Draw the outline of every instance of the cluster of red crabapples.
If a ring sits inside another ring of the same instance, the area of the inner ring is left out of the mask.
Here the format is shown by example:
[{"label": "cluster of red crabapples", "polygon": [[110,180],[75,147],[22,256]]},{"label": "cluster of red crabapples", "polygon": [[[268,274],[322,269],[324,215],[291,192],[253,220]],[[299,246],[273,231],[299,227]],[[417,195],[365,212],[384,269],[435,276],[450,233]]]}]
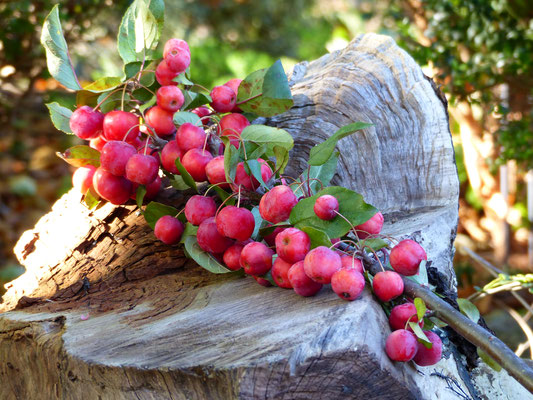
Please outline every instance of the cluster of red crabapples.
[{"label": "cluster of red crabapples", "polygon": [[[214,185],[225,180],[222,158],[212,155],[208,148],[209,137],[203,127],[210,120],[210,115],[226,113],[218,123],[217,136],[227,136],[235,147],[239,147],[239,136],[244,128],[250,124],[246,117],[240,114],[236,100],[240,79],[233,79],[211,91],[211,109],[203,105],[191,111],[202,120],[202,126],[184,122],[177,130],[173,120],[174,115],[184,105],[184,95],[173,79],[186,70],[190,63],[190,51],[187,43],[179,39],[170,39],[164,46],[164,58],[155,69],[155,77],[161,86],[156,93],[157,105],[150,108],[141,116],[135,111],[113,110],[105,114],[88,106],[81,106],[74,111],[70,119],[70,127],[73,133],[82,139],[90,141],[90,146],[100,152],[100,167],[89,165],[78,168],[73,175],[73,185],[85,194],[91,187],[102,198],[116,205],[123,204],[134,197],[138,186],[145,185],[146,189],[145,199],[149,200],[155,197],[161,188],[162,182],[159,173],[160,167],[173,174],[179,174],[176,164],[177,157],[195,181],[202,182],[207,180]],[[248,177],[241,164],[237,170],[236,183]],[[167,141],[159,152],[156,140],[160,143],[164,143],[160,139]]]},{"label": "cluster of red crabapples", "polygon": [[[259,181],[245,170],[244,162],[237,164],[234,181],[227,183],[223,155],[213,155],[208,149],[209,136],[204,127],[212,114],[225,114],[218,123],[216,135],[228,137],[230,145],[240,148],[239,135],[250,122],[241,114],[236,99],[241,80],[233,79],[211,91],[211,109],[203,106],[191,111],[199,116],[203,126],[185,122],[176,129],[173,116],[184,105],[184,96],[174,79],[188,68],[190,61],[190,51],[186,41],[171,38],[164,46],[164,59],[154,72],[160,86],[156,94],[157,104],[146,111],[142,116],[133,111],[114,110],[104,114],[88,106],[79,107],[70,118],[70,127],[77,136],[90,142],[90,146],[100,151],[100,167],[88,166],[78,168],[73,176],[73,184],[84,194],[91,188],[102,198],[114,204],[122,204],[133,198],[139,185],[144,185],[146,189],[145,199],[155,198],[161,187],[160,167],[172,174],[180,174],[176,164],[178,158],[185,169],[197,183],[206,181],[223,189],[229,189],[238,195],[237,205],[217,205],[214,198],[206,195],[195,195],[188,200],[183,211],[188,222],[198,227],[196,237],[199,246],[231,270],[242,270],[264,286],[272,286],[271,281],[281,288],[293,289],[300,296],[314,296],[327,284],[342,299],[351,301],[360,297],[365,286],[364,268],[361,258],[335,245],[311,248],[311,240],[307,233],[286,223],[293,208],[299,200],[290,186],[283,184],[274,186],[263,195],[259,203],[259,213],[264,220],[275,226],[259,240],[251,240],[256,227],[253,213],[240,203],[241,192],[254,192],[260,187]],[[392,331],[386,342],[386,352],[393,361],[413,361],[419,365],[432,365],[440,360],[442,345],[439,336],[429,330],[424,332],[433,345],[429,349],[419,342],[409,326],[409,322],[418,322],[416,306],[408,301],[392,308],[389,320]],[[402,240],[390,251],[390,263],[393,269],[377,273],[372,280],[373,293],[384,303],[403,295],[403,281],[400,275],[410,276],[417,274],[421,261],[427,259],[424,249],[413,240]],[[179,243],[184,231],[184,224],[175,216],[165,215],[155,223],[155,236],[168,245]],[[338,199],[330,195],[324,195],[315,200],[314,211],[317,217],[324,220],[331,220],[340,215]],[[359,239],[379,234],[383,225],[383,215],[378,213],[364,223],[353,228]],[[274,173],[268,163],[259,158],[262,182],[269,182]],[[168,140],[160,150],[152,143],[154,138]]]}]

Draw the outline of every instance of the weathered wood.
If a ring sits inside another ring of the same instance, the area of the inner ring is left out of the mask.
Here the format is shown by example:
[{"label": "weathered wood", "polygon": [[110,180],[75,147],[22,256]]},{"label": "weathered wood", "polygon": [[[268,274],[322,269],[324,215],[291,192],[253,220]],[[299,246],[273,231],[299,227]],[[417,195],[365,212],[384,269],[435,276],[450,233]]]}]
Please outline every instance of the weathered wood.
[{"label": "weathered wood", "polygon": [[[285,289],[260,287],[250,278],[209,274],[184,257],[181,249],[160,244],[133,205],[118,208],[108,204],[92,213],[80,204],[80,196],[72,192],[60,199],[34,229],[24,234],[14,250],[28,272],[8,285],[0,313],[0,378],[0,398],[219,399],[346,399],[458,399],[453,389],[475,399],[476,395],[487,398],[523,398],[529,395],[503,372],[492,374],[495,384],[488,388],[486,371],[479,369],[471,376],[466,372],[453,346],[446,346],[445,358],[436,367],[416,368],[410,364],[392,363],[382,351],[389,330],[385,315],[368,290],[355,302],[344,302],[325,289],[314,298],[302,298]],[[367,34],[353,41],[346,49],[297,66],[290,79],[296,106],[287,113],[266,122],[290,130],[297,140],[289,173],[299,174],[311,146],[334,132],[339,127],[353,121],[373,122],[375,126],[352,138],[341,141],[341,165],[335,182],[359,191],[386,214],[386,233],[415,236],[428,250],[428,254],[453,289],[452,248],[457,219],[458,182],[445,105],[414,61],[387,37]],[[181,206],[185,196],[165,193],[165,201]]]}]

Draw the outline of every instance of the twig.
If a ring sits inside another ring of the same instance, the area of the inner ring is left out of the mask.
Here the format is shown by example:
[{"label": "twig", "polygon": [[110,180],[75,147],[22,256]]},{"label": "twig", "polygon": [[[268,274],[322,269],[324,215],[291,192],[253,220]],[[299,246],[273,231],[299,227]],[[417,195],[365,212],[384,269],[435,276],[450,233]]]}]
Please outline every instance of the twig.
[{"label": "twig", "polygon": [[[524,319],[517,311],[508,306],[503,302],[499,300],[495,300],[496,304],[501,308],[505,309],[517,323],[520,327],[526,336],[528,344],[530,349],[533,342],[533,332],[526,321]],[[533,359],[533,352],[530,351],[530,358]]]}]

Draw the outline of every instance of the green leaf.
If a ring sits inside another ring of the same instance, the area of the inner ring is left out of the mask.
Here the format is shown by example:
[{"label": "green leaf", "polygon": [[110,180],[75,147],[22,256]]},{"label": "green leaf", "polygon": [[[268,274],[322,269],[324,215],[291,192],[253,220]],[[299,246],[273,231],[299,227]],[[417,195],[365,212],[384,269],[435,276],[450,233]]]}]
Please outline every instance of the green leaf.
[{"label": "green leaf", "polygon": [[163,216],[168,215],[175,216],[178,214],[178,210],[171,206],[152,201],[145,208],[144,217],[149,226],[154,230],[157,220]]},{"label": "green leaf", "polygon": [[260,146],[266,144],[268,149],[272,151],[275,146],[281,147],[287,150],[292,150],[294,143],[292,136],[285,130],[263,125],[249,125],[242,131],[241,136],[242,140],[246,142],[247,141],[254,143]]},{"label": "green leaf", "polygon": [[372,124],[360,122],[356,122],[345,126],[341,128],[325,141],[315,146],[311,149],[308,163],[311,165],[318,166],[327,162],[333,153],[336,145],[339,140],[360,130],[374,125]]},{"label": "green leaf", "polygon": [[181,109],[185,111],[188,110],[194,109],[198,107],[212,102],[211,96],[201,93],[196,93],[192,91],[188,90],[182,90],[185,100],[184,104]]},{"label": "green leaf", "polygon": [[370,219],[378,210],[365,202],[360,194],[345,188],[336,186],[332,186],[322,190],[313,196],[300,200],[292,210],[290,216],[290,223],[300,229],[305,226],[311,226],[324,232],[331,238],[336,238],[344,236],[351,228],[350,224],[339,216],[329,221],[319,219],[314,212],[314,205],[317,198],[323,195],[328,194],[336,197],[339,203],[339,213],[349,220],[352,225],[356,226]]},{"label": "green leaf", "polygon": [[254,230],[251,236],[253,238],[257,238],[258,232],[259,234],[260,229],[268,224],[268,222],[263,219],[260,214],[258,205],[257,207],[252,208],[251,213],[253,214],[255,223]]},{"label": "green leaf", "polygon": [[289,151],[285,148],[284,147],[275,145],[273,148],[273,152],[276,159],[276,169],[280,175],[283,173],[288,163],[289,159]]},{"label": "green leaf", "polygon": [[425,303],[422,299],[417,297],[417,298],[414,299],[414,304],[416,308],[418,321],[422,320],[426,312],[426,307]]},{"label": "green leaf", "polygon": [[[339,155],[339,152],[334,152],[326,162],[319,166],[310,166],[310,168],[305,170],[298,179],[299,183],[307,181],[309,176],[310,181],[309,184],[312,194],[321,189],[328,186],[331,180],[336,172]],[[295,195],[299,197],[305,194],[302,187],[297,188],[300,185],[294,185]]]},{"label": "green leaf", "polygon": [[101,201],[100,198],[93,188],[89,188],[84,196],[83,200],[87,207],[91,210],[96,208]]},{"label": "green leaf", "polygon": [[315,248],[320,246],[324,246],[329,248],[332,244],[330,239],[328,235],[324,232],[318,229],[314,228],[310,226],[305,226],[300,229],[309,235],[311,243],[311,248]]},{"label": "green leaf", "polygon": [[431,349],[433,345],[431,341],[428,339],[426,335],[418,324],[417,322],[410,322],[408,323],[416,337],[417,337],[418,342],[422,343],[426,348]]},{"label": "green leaf", "polygon": [[268,188],[263,180],[261,170],[261,165],[258,160],[252,159],[250,159],[244,162],[244,163],[246,167],[248,167],[251,173],[259,182],[264,188],[268,190]]},{"label": "green leaf", "polygon": [[194,84],[195,83],[188,79],[185,73],[182,73],[177,76],[177,77],[172,80],[181,84],[189,86],[194,85]]},{"label": "green leaf", "polygon": [[149,108],[156,104],[157,100],[158,99],[154,96],[153,96],[146,102],[140,106],[139,105],[139,110],[143,113]]},{"label": "green leaf", "polygon": [[429,317],[430,321],[436,326],[440,328],[443,328],[447,326],[447,324],[439,319],[435,317]]},{"label": "green leaf", "polygon": [[497,372],[500,372],[502,368],[493,358],[488,355],[485,351],[478,347],[477,349],[477,353],[478,355],[489,367]]},{"label": "green leaf", "polygon": [[[217,194],[220,199],[220,200],[224,202],[230,195],[230,193],[229,193],[224,190],[219,186],[216,186],[212,185],[208,188],[213,188],[213,189]],[[236,202],[235,201],[232,197],[232,200],[227,200],[229,201],[224,204],[230,205],[232,205]],[[233,199],[233,203],[232,201]]]},{"label": "green leaf", "polygon": [[66,87],[73,90],[77,90],[81,89],[73,66],[70,57],[66,41],[65,41],[59,17],[58,5],[55,5],[44,21],[41,34],[41,42],[46,52],[47,66],[50,73],[56,80]]},{"label": "green leaf", "polygon": [[188,236],[192,236],[196,237],[198,229],[198,226],[195,226],[193,225],[189,222],[188,221],[185,225],[184,231],[181,238],[180,243],[183,244]]},{"label": "green leaf", "polygon": [[[100,94],[97,99],[97,103],[101,103],[99,108],[102,113],[106,113],[110,111],[114,110],[120,107],[122,100],[122,91],[118,91],[111,94],[111,90]],[[129,100],[130,98],[129,94],[126,93],[124,99],[125,102]]]},{"label": "green leaf", "polygon": [[435,325],[431,319],[426,317],[424,317],[423,320],[424,324],[422,329],[425,330],[432,330],[435,326]]},{"label": "green leaf", "polygon": [[169,174],[169,179],[172,186],[174,188],[178,190],[186,190],[190,188],[190,186],[189,185],[185,183],[182,176],[180,175]]},{"label": "green leaf", "polygon": [[142,61],[143,57],[143,48],[146,49],[144,56],[150,58],[152,51],[157,45],[163,25],[164,19],[164,0],[135,0],[127,10],[123,18],[119,28],[118,39],[118,51],[125,64],[137,61]]},{"label": "green leaf", "polygon": [[[121,79],[125,80],[129,79],[138,74],[142,66],[144,70],[154,70],[157,66],[158,62],[154,60],[147,59],[143,65],[142,61],[137,61],[129,63],[124,65],[124,77]],[[140,79],[140,83],[146,87],[150,87],[155,81],[155,75],[152,71],[148,73],[143,73]]]},{"label": "green leaf", "polygon": [[213,257],[208,253],[201,249],[197,241],[196,236],[187,236],[184,243],[185,244],[185,248],[192,259],[199,265],[210,272],[217,274],[231,273],[232,271],[228,269],[221,264]]},{"label": "green leaf", "polygon": [[460,298],[458,298],[457,301],[460,311],[475,323],[478,323],[480,317],[480,313],[476,306],[473,303],[466,299]]},{"label": "green leaf", "polygon": [[182,125],[185,123],[190,123],[197,126],[201,125],[200,121],[200,117],[194,113],[190,112],[182,111],[174,114],[173,120],[175,125]]},{"label": "green leaf", "polygon": [[76,93],[76,103],[77,107],[84,106],[82,105],[87,105],[91,107],[95,107],[96,106],[98,97],[99,97],[99,93],[97,93],[85,90],[78,90]]},{"label": "green leaf", "polygon": [[139,185],[137,189],[136,196],[136,202],[139,209],[142,209],[142,206],[144,198],[147,192],[145,185]]},{"label": "green leaf", "polygon": [[379,250],[388,246],[388,242],[383,239],[379,238],[367,238],[360,243],[365,246],[369,246],[371,248],[375,251]]},{"label": "green leaf", "polygon": [[180,157],[176,157],[175,164],[183,180],[188,186],[198,192],[196,182],[182,164],[180,160]]},{"label": "green leaf", "polygon": [[51,103],[47,103],[46,105],[49,110],[50,116],[53,124],[57,129],[62,131],[68,134],[72,134],[73,133],[69,125],[70,118],[73,112],[69,109],[60,105],[56,101]]},{"label": "green leaf", "polygon": [[100,152],[86,145],[77,145],[68,149],[63,153],[56,153],[58,156],[71,165],[76,167],[80,167],[88,165],[92,165],[96,167],[100,167]]},{"label": "green leaf", "polygon": [[237,165],[239,161],[239,154],[240,150],[235,148],[235,147],[230,145],[230,141],[228,137],[221,137],[225,145],[224,160],[224,168],[227,182],[234,182],[235,178]]},{"label": "green leaf", "polygon": [[[261,145],[262,146],[253,145],[255,148],[251,153],[247,151],[247,155],[249,160],[257,159],[263,157],[268,148],[269,147],[265,144]],[[248,145],[252,143],[247,142],[249,143],[245,143],[245,145]]]},{"label": "green leaf", "polygon": [[419,266],[419,270],[418,274],[411,276],[406,276],[406,278],[411,280],[423,286],[430,287],[431,287],[428,280],[427,270],[426,265],[427,265],[427,261],[426,260],[422,260]]},{"label": "green leaf", "polygon": [[268,117],[283,113],[292,107],[293,103],[292,97],[285,72],[279,59],[269,68],[256,71],[246,77],[240,84],[237,97],[237,102],[246,101],[239,106],[243,111],[253,113],[259,116]]},{"label": "green leaf", "polygon": [[84,90],[96,93],[98,93],[112,90],[119,86],[122,82],[122,78],[118,77],[102,77],[93,82],[88,84],[83,87]]}]

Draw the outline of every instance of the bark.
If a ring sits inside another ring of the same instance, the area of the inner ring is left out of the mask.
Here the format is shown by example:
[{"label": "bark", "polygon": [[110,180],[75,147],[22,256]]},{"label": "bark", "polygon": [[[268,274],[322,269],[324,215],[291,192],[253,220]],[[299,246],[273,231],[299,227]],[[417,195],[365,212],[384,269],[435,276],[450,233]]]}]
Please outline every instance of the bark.
[{"label": "bark", "polygon": [[[504,394],[527,397],[527,393],[504,373],[492,373],[493,386],[486,384],[488,376],[482,368],[469,375],[454,347],[446,341],[445,358],[434,368],[392,363],[384,353],[384,343],[389,330],[385,314],[367,289],[360,300],[345,303],[325,288],[314,298],[301,298],[288,290],[260,287],[251,279],[239,276],[210,274],[185,258],[180,246],[169,247],[157,241],[133,205],[117,207],[108,204],[93,213],[80,204],[80,196],[71,191],[56,203],[51,212],[21,238],[14,251],[28,272],[10,284],[0,308],[0,371],[0,398],[221,399],[337,399],[426,399],[479,398],[495,398]],[[385,213],[386,233],[401,237],[413,237],[420,241],[443,278],[443,286],[453,291],[452,247],[457,223],[458,182],[445,103],[414,61],[385,36],[365,35],[354,40],[346,49],[295,67],[290,79],[296,106],[289,112],[264,122],[290,130],[296,141],[288,173],[299,175],[312,145],[332,134],[338,127],[354,121],[374,122],[374,127],[340,143],[341,157],[336,183],[357,190]],[[176,194],[169,190],[163,193],[161,201],[181,207],[188,193]]]}]

